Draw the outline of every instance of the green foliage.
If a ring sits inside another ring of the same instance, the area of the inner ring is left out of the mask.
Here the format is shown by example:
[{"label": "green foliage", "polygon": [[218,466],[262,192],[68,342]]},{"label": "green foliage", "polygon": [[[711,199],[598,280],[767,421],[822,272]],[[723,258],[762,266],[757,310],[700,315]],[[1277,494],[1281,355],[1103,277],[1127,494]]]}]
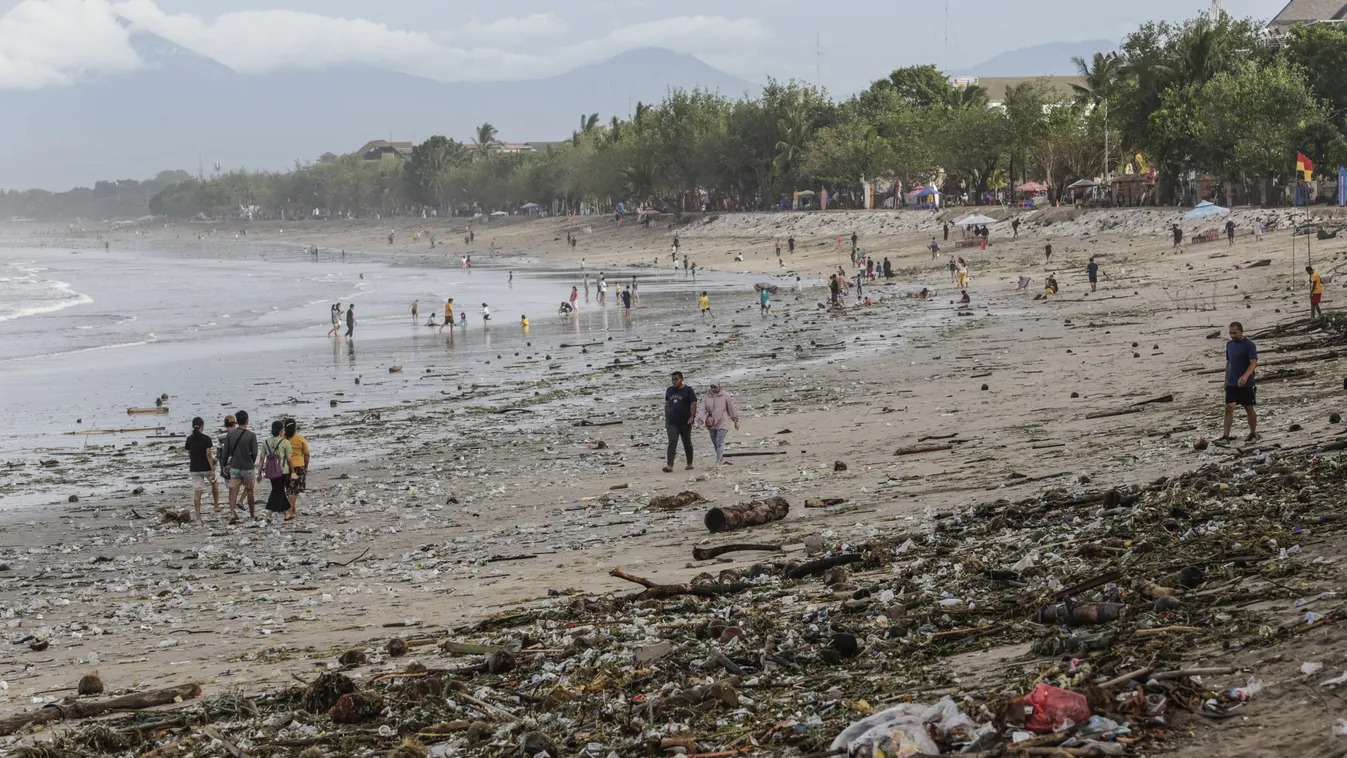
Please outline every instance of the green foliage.
[{"label": "green foliage", "polygon": [[[327,157],[284,173],[232,173],[202,182],[181,175],[142,184],[119,182],[61,194],[0,193],[0,214],[40,218],[43,208],[72,207],[85,216],[136,216],[148,208],[165,215],[220,217],[245,207],[258,206],[267,214],[419,214],[423,207],[509,211],[528,201],[610,209],[618,202],[664,204],[677,213],[725,203],[736,209],[768,208],[795,190],[825,185],[844,194],[863,178],[940,185],[946,191],[973,195],[1025,179],[1046,180],[1059,190],[1074,181],[1115,171],[1138,153],[1161,173],[1162,198],[1191,172],[1206,172],[1226,182],[1293,182],[1294,153],[1302,150],[1328,170],[1347,157],[1342,134],[1347,113],[1347,31],[1333,25],[1298,28],[1279,51],[1269,46],[1258,23],[1222,15],[1174,24],[1148,22],[1126,37],[1118,51],[1073,61],[1082,80],[1067,99],[1033,81],[1009,88],[1000,107],[988,108],[988,91],[976,86],[956,88],[934,65],[899,68],[855,96],[837,103],[807,84],[771,81],[754,97],[732,100],[714,92],[672,90],[658,103],[636,103],[631,119],[583,114],[570,140],[537,153],[507,153],[490,122],[476,129],[474,150],[439,135],[417,146],[406,160],[365,161],[359,156]],[[128,212],[92,210],[112,205]]]}]

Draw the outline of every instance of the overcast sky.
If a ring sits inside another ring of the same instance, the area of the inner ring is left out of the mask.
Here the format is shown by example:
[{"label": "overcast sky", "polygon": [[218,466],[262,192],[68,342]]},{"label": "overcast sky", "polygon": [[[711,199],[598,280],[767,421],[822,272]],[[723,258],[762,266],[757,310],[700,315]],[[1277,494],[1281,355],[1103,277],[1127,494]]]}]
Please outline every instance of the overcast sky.
[{"label": "overcast sky", "polygon": [[[896,66],[932,62],[956,71],[1006,51],[1049,42],[1120,38],[1144,20],[1181,20],[1209,8],[1211,0],[1019,0],[949,0],[948,60],[946,54],[944,0],[565,0],[517,0],[500,4],[451,0],[0,0],[0,89],[59,87],[86,73],[133,70],[139,64],[119,17],[242,72],[264,72],[295,67],[320,68],[337,64],[363,64],[447,80],[483,80],[544,77],[640,47],[659,46],[690,54],[756,84],[768,78],[814,80],[818,62],[823,85],[834,93],[849,94]],[[1281,10],[1282,0],[1224,0],[1226,11],[1266,19]],[[815,56],[816,34],[822,51],[821,62]]]}]

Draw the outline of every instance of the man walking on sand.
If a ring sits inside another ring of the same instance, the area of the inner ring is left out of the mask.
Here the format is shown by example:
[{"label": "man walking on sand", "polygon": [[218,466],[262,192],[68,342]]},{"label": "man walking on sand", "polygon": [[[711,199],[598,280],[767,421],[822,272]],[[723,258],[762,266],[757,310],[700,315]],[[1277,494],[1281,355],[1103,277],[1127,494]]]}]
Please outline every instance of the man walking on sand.
[{"label": "man walking on sand", "polygon": [[707,291],[703,291],[700,296],[698,301],[701,319],[704,323],[707,318],[712,316],[711,306]]},{"label": "man walking on sand", "polygon": [[235,415],[238,427],[227,433],[224,444],[225,450],[224,459],[228,462],[231,523],[238,523],[236,509],[241,488],[246,493],[250,520],[255,518],[255,492],[256,466],[258,447],[256,435],[248,429],[249,417],[246,411],[240,410]]},{"label": "man walking on sand", "polygon": [[1087,275],[1091,290],[1091,292],[1095,292],[1097,288],[1098,266],[1093,256],[1090,256],[1087,268]]},{"label": "man walking on sand", "polygon": [[1050,241],[1045,244],[1044,252],[1045,250],[1045,265],[1049,264],[1053,253],[1053,248]]},{"label": "man walking on sand", "polygon": [[353,304],[348,307],[346,314],[346,324],[347,328],[345,336],[348,340],[352,337],[356,321],[354,314],[354,306]]},{"label": "man walking on sand", "polygon": [[419,303],[419,299],[414,299],[411,304],[411,308],[412,320],[415,324],[418,320]]},{"label": "man walking on sand", "polygon": [[697,416],[697,395],[692,389],[684,384],[682,372],[672,372],[670,387],[666,389],[665,404],[666,431],[668,438],[665,473],[672,473],[679,441],[681,440],[686,459],[686,470],[693,470],[693,452],[691,434],[693,421]]},{"label": "man walking on sand", "polygon": [[788,238],[788,250],[792,255],[795,251],[796,244],[795,239],[792,234]]},{"label": "man walking on sand", "polygon": [[723,466],[725,442],[731,423],[735,430],[739,430],[739,415],[731,394],[722,390],[719,379],[711,378],[709,385],[709,393],[704,399],[704,407],[701,413],[705,425],[709,432],[716,456],[716,466]]},{"label": "man walking on sand", "polygon": [[1020,218],[1015,218],[1011,224],[1013,235],[1013,239],[1018,239],[1018,231],[1020,227],[1021,223]]},{"label": "man walking on sand", "polygon": [[1324,290],[1322,279],[1320,274],[1313,269],[1312,265],[1307,265],[1305,271],[1309,275],[1311,290],[1310,296],[1311,310],[1311,318],[1315,318],[1322,317],[1321,304],[1322,295]]},{"label": "man walking on sand", "polygon": [[1183,236],[1183,232],[1178,224],[1173,224],[1172,229],[1173,245],[1172,250],[1175,250],[1181,253],[1183,252],[1182,242]]},{"label": "man walking on sand", "polygon": [[192,419],[192,433],[186,438],[185,447],[189,455],[189,477],[193,487],[195,516],[198,523],[202,521],[201,508],[202,494],[208,485],[211,490],[214,509],[217,514],[220,506],[217,483],[214,472],[215,464],[212,439],[203,432],[204,420],[199,417]]},{"label": "man walking on sand", "polygon": [[940,247],[935,238],[933,237],[928,247],[930,249],[932,256],[932,261],[938,257],[940,251]]},{"label": "man walking on sand", "polygon": [[1256,344],[1244,337],[1244,331],[1241,322],[1232,322],[1229,327],[1230,340],[1226,345],[1227,366],[1226,371],[1224,432],[1221,441],[1232,441],[1231,430],[1236,406],[1245,407],[1250,431],[1244,441],[1256,441],[1258,437],[1256,430],[1256,370],[1258,363]]},{"label": "man walking on sand", "polygon": [[454,325],[454,321],[453,298],[447,298],[444,308],[444,322],[440,327],[439,331],[441,334],[446,326],[450,328],[452,336]]},{"label": "man walking on sand", "polygon": [[1233,246],[1235,243],[1235,236],[1236,226],[1232,219],[1227,221],[1224,227],[1228,238],[1228,246]]}]

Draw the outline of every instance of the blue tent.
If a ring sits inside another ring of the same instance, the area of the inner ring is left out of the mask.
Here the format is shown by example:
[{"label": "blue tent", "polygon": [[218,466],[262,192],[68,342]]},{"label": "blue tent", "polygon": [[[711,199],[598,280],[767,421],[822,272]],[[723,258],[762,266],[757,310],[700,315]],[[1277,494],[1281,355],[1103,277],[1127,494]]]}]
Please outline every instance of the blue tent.
[{"label": "blue tent", "polygon": [[1184,215],[1183,218],[1187,220],[1206,218],[1213,216],[1228,214],[1230,210],[1224,207],[1216,205],[1208,201],[1201,201],[1195,208]]}]

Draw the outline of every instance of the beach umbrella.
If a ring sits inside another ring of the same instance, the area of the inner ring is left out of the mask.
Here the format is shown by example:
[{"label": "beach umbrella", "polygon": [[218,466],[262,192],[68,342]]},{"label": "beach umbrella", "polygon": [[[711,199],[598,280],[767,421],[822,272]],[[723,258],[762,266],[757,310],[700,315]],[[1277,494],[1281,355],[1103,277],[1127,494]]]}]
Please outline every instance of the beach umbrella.
[{"label": "beach umbrella", "polygon": [[504,211],[497,211],[490,214],[491,216],[496,217],[506,216],[509,214]]},{"label": "beach umbrella", "polygon": [[521,206],[520,205],[521,209],[529,210],[536,209],[540,209],[544,206],[531,202],[530,202]]},{"label": "beach umbrella", "polygon": [[1216,205],[1208,201],[1201,201],[1195,208],[1184,215],[1183,218],[1187,220],[1206,218],[1214,216],[1228,214],[1230,210],[1224,207]]},{"label": "beach umbrella", "polygon": [[967,226],[992,224],[997,223],[997,220],[981,214],[975,214],[954,222],[956,226]]},{"label": "beach umbrella", "polygon": [[1017,190],[1021,192],[1025,192],[1040,193],[1048,190],[1048,186],[1044,184],[1033,181],[1028,181],[1018,186]]}]

